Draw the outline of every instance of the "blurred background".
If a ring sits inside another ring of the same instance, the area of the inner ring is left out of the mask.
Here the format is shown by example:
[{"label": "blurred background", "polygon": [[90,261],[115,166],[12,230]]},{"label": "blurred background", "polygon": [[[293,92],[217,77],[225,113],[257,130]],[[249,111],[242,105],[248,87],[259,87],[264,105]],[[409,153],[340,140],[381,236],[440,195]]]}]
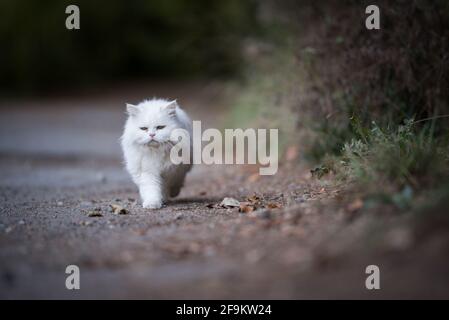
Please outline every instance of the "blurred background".
[{"label": "blurred background", "polygon": [[[61,1],[7,0],[0,3],[1,20],[0,25],[0,38],[3,44],[0,59],[0,106],[2,110],[0,147],[3,153],[20,152],[80,155],[96,153],[121,158],[117,142],[124,120],[123,107],[126,102],[137,103],[141,100],[157,96],[180,100],[182,105],[190,109],[203,102],[195,93],[207,100],[217,98],[226,86],[213,84],[227,81],[237,76],[242,69],[242,47],[246,38],[257,33],[257,4],[252,1],[143,1]],[[75,3],[80,10],[81,29],[73,30],[66,29],[66,7]],[[97,145],[87,144],[90,136],[95,136]],[[98,124],[99,117],[105,120]],[[220,105],[217,100],[212,106]]]},{"label": "blurred background", "polygon": [[[392,286],[387,286],[381,297],[449,297],[448,276],[449,224],[449,2],[445,0],[378,0],[381,30],[367,30],[365,9],[372,1],[342,0],[235,0],[217,1],[157,0],[99,1],[1,0],[0,11],[0,297],[78,297],[59,286],[68,261],[78,263],[90,281],[83,297],[292,298],[371,297],[362,285],[366,263],[379,262]],[[216,128],[279,128],[281,167],[276,177],[261,178],[245,166],[228,169],[196,165],[180,198],[162,211],[150,214],[139,207],[136,190],[123,167],[119,141],[125,119],[124,105],[155,96],[175,99],[196,119]],[[275,211],[252,216],[207,206],[229,196],[242,200],[256,193],[250,201],[274,201]],[[80,8],[80,30],[67,30],[65,9],[73,3]],[[133,213],[128,216],[113,216],[108,210],[110,203],[118,201]],[[98,207],[103,217],[87,216]]]},{"label": "blurred background", "polygon": [[128,1],[75,1],[81,10],[81,30],[66,30],[65,25],[66,15],[64,9],[74,1],[42,1],[26,0],[12,1],[6,0],[0,4],[2,19],[0,26],[0,37],[3,43],[0,65],[2,95],[37,93],[123,80],[156,77],[161,78],[205,76],[230,76],[241,66],[241,41],[256,30],[256,5],[254,1],[187,1],[183,0],[161,1],[146,1],[142,0]]}]

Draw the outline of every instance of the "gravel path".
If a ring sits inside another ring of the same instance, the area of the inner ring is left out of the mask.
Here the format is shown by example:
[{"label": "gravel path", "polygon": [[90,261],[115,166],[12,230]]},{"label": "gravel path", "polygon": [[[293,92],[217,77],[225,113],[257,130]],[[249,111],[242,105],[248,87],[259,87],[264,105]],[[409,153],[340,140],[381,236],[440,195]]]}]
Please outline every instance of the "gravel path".
[{"label": "gravel path", "polygon": [[[448,297],[448,259],[434,260],[448,245],[447,236],[442,236],[419,245],[399,235],[399,241],[373,246],[359,241],[376,225],[370,215],[349,222],[347,214],[338,205],[338,191],[323,182],[312,181],[306,170],[286,164],[275,177],[257,177],[253,167],[222,166],[218,167],[198,166],[189,174],[186,186],[179,197],[160,210],[152,211],[142,209],[136,188],[122,167],[118,140],[125,117],[124,102],[137,102],[148,95],[176,98],[195,119],[201,119],[208,126],[217,125],[225,112],[220,85],[189,84],[151,85],[120,88],[68,98],[63,97],[31,101],[3,102],[0,107],[0,298],[343,298]],[[382,267],[382,291],[367,291],[364,285],[366,265],[375,263]],[[233,197],[241,201],[252,201],[263,208],[254,212],[241,213],[237,208],[227,209],[216,206],[225,197]],[[65,289],[65,267],[72,264],[79,266],[81,273],[81,290]],[[128,214],[118,215],[111,212],[110,204],[116,204],[128,209]]]}]

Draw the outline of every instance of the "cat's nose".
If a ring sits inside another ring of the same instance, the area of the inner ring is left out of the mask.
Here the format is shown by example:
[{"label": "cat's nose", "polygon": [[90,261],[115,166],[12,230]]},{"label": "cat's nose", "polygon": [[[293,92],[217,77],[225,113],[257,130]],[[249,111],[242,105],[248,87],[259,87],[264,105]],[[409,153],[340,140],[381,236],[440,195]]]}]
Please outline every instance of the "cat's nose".
[{"label": "cat's nose", "polygon": [[152,139],[155,135],[155,133],[151,133],[149,134]]}]

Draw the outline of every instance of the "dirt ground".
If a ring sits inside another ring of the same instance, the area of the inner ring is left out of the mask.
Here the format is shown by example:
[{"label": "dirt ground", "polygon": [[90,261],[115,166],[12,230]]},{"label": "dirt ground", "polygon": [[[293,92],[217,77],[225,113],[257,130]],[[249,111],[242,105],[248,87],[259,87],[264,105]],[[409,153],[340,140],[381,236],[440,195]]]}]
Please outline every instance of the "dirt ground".
[{"label": "dirt ground", "polygon": [[[220,85],[199,83],[128,86],[64,97],[2,102],[0,108],[0,298],[107,298],[267,299],[352,298],[372,299],[383,298],[449,298],[449,233],[446,228],[428,233],[424,227],[414,228],[410,218],[389,213],[379,214],[358,212],[357,204],[346,204],[341,191],[325,180],[318,181],[309,176],[309,169],[290,163],[284,164],[275,177],[259,177],[251,167],[197,165],[188,176],[186,186],[179,197],[160,210],[146,210],[141,207],[136,188],[123,168],[118,140],[125,119],[124,104],[136,102],[148,96],[176,98],[185,109],[207,126],[219,125],[227,110]],[[217,206],[225,196],[257,204],[260,209],[250,212],[239,212],[238,208],[221,208]],[[365,286],[365,268],[372,263],[380,267],[381,290],[367,290]],[[65,289],[65,267],[73,264],[79,266],[81,275],[81,290]],[[110,204],[118,204],[129,210],[129,214],[117,215],[110,212]],[[99,212],[101,216],[88,216],[91,211]]]}]

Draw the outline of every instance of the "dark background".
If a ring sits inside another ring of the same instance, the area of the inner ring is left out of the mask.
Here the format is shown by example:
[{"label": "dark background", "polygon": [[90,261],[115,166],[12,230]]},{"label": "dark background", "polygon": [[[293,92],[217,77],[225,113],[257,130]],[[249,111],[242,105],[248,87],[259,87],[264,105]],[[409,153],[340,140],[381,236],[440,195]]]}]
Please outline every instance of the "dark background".
[{"label": "dark background", "polygon": [[[92,85],[93,83],[134,78],[210,76],[227,76],[236,71],[240,63],[240,49],[242,38],[255,30],[255,1],[240,1],[236,0],[216,1],[157,0],[153,1],[138,0],[126,1],[65,1],[7,0],[0,3],[0,35],[2,51],[0,57],[0,86],[2,94],[14,92],[23,94],[48,91],[63,87]],[[66,30],[65,21],[69,15],[65,13],[65,7],[75,3],[80,9],[80,30]]]}]

